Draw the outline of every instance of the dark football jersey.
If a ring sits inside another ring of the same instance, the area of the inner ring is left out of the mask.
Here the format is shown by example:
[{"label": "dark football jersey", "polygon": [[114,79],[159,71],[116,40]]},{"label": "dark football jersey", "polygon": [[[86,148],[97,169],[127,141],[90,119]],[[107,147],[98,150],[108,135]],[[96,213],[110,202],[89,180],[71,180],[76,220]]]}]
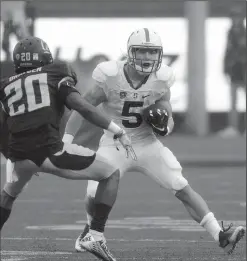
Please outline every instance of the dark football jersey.
[{"label": "dark football jersey", "polygon": [[60,122],[64,112],[65,99],[70,92],[78,91],[74,87],[77,81],[76,75],[70,66],[64,62],[60,62],[45,66],[23,73],[6,78],[1,81],[0,92],[0,100],[7,115],[7,125],[9,133],[8,149],[10,158],[20,159],[29,158],[38,151],[42,151],[43,154],[50,154],[55,152],[62,148],[62,143],[59,131]]}]

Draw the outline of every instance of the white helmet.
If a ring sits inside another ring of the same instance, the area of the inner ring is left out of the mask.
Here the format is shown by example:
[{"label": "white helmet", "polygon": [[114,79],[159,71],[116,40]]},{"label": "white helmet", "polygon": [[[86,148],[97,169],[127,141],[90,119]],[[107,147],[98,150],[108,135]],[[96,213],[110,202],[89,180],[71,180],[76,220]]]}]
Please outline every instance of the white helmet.
[{"label": "white helmet", "polygon": [[[142,28],[133,32],[130,36],[128,40],[127,47],[128,59],[128,63],[133,67],[139,72],[146,74],[149,74],[153,72],[158,71],[161,65],[162,61],[163,49],[161,39],[157,33],[152,30],[146,28]],[[148,48],[156,50],[159,54],[158,59],[153,59],[146,61],[141,60],[136,58],[136,50],[142,49],[140,48],[146,49]],[[146,62],[147,66],[144,66]]]}]

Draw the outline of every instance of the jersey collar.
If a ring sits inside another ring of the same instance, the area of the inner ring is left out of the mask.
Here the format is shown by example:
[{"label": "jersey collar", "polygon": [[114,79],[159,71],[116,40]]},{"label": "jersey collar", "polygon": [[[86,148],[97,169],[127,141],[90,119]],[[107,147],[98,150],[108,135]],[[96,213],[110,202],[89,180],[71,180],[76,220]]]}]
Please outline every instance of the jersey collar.
[{"label": "jersey collar", "polygon": [[149,75],[145,76],[142,81],[141,80],[135,88],[133,84],[133,83],[130,78],[128,74],[127,75],[126,66],[127,64],[125,63],[123,67],[123,69],[124,75],[131,88],[133,88],[135,90],[140,89],[138,88],[142,87],[142,85],[146,83],[149,77]]}]

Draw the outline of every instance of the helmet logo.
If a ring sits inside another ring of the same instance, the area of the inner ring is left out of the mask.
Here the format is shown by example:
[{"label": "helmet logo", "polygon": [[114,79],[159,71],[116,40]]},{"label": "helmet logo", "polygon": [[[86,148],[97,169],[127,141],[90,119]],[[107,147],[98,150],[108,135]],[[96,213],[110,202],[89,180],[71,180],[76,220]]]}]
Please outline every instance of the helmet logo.
[{"label": "helmet logo", "polygon": [[15,58],[16,56],[16,60],[20,60],[20,54],[16,54]]},{"label": "helmet logo", "polygon": [[39,60],[39,56],[38,53],[33,53],[33,60]]}]

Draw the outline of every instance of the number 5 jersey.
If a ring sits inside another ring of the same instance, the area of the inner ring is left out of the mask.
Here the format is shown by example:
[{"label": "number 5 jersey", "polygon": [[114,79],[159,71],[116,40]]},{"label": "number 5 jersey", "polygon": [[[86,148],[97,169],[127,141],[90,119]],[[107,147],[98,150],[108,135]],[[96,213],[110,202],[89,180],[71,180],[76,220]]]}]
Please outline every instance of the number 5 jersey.
[{"label": "number 5 jersey", "polygon": [[[133,142],[143,140],[150,136],[154,137],[153,131],[147,123],[143,120],[142,115],[143,109],[161,98],[174,83],[174,74],[172,69],[165,65],[161,66],[158,72],[153,73],[146,77],[145,77],[144,81],[134,88],[131,81],[125,71],[124,69],[125,61],[107,61],[99,64],[95,69],[92,76],[93,78],[104,91],[107,98],[107,101],[102,104],[102,108],[103,112],[115,121],[120,126],[124,128],[131,137]],[[109,132],[105,131],[105,138],[109,137],[112,141],[112,136]]]},{"label": "number 5 jersey", "polygon": [[65,102],[67,95],[71,92],[77,91],[74,87],[77,81],[76,76],[70,66],[62,62],[51,64],[35,69],[1,80],[0,93],[0,99],[3,109],[7,115],[7,122],[9,134],[8,149],[8,157],[13,160],[24,159],[33,159],[36,153],[38,159],[40,153],[45,156],[56,152],[62,148],[61,138],[59,132],[60,121],[63,115]]}]

